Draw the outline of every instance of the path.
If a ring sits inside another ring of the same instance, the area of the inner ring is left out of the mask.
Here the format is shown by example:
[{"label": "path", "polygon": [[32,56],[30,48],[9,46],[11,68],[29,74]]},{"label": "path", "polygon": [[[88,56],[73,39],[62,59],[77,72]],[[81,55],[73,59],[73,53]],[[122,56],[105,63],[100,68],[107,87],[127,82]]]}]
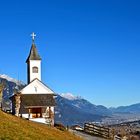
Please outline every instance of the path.
[{"label": "path", "polygon": [[106,139],[93,136],[89,135],[79,131],[73,130],[71,130],[69,131],[78,136],[79,136],[85,140],[106,140]]}]

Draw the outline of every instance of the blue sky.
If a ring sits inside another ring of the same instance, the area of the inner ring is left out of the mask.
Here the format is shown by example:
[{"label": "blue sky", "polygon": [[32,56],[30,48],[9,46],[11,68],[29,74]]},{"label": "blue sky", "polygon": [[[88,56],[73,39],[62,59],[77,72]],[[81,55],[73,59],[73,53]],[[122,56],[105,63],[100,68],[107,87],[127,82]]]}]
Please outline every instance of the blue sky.
[{"label": "blue sky", "polygon": [[39,52],[43,60],[42,63],[42,80],[58,93],[72,93],[83,97],[95,104],[101,104],[108,107],[113,106],[127,105],[140,102],[140,8],[140,4],[139,0],[61,0],[16,0],[10,1],[1,1],[0,8],[0,46],[1,50],[0,65],[0,73],[4,73],[12,77],[26,81],[26,66],[25,61],[29,53],[31,45],[31,39],[30,34],[34,31],[37,35],[35,42]]}]

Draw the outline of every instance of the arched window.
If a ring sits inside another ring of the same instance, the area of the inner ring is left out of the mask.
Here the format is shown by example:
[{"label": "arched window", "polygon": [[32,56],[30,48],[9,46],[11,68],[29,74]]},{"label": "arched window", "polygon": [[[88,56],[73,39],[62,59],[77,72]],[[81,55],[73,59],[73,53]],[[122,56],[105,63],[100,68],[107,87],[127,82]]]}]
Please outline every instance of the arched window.
[{"label": "arched window", "polygon": [[32,69],[33,73],[38,73],[38,67],[33,67]]}]

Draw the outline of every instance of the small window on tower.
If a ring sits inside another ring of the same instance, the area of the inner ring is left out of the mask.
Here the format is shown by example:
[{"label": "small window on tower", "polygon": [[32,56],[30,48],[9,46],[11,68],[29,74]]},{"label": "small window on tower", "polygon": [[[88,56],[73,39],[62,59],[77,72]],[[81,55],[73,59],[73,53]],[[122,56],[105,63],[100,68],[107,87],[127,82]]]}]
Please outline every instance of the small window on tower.
[{"label": "small window on tower", "polygon": [[32,69],[33,73],[38,73],[38,67],[33,67]]}]

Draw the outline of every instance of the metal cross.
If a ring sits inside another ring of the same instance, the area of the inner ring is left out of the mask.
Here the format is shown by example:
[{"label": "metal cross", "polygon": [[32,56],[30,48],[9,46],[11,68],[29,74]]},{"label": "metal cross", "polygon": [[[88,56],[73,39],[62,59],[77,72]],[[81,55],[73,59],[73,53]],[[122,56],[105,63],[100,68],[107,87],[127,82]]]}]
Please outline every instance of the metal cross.
[{"label": "metal cross", "polygon": [[32,40],[34,42],[36,35],[34,32],[31,34]]}]

